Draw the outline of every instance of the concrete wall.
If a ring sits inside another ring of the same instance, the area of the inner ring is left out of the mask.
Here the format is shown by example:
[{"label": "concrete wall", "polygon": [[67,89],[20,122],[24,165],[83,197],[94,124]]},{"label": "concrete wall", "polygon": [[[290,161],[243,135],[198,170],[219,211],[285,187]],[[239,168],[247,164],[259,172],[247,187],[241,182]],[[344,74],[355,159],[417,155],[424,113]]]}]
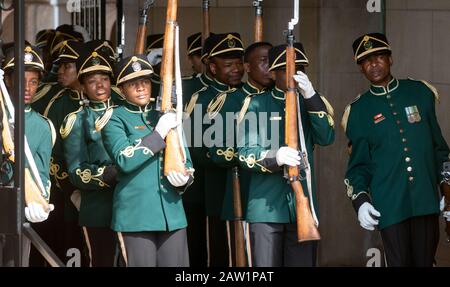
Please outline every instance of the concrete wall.
[{"label": "concrete wall", "polygon": [[[367,256],[367,251],[372,248],[382,249],[378,233],[364,231],[360,228],[355,214],[347,197],[343,180],[348,157],[346,150],[347,139],[339,125],[345,106],[360,93],[365,91],[369,84],[361,74],[353,61],[351,44],[356,37],[367,32],[382,31],[382,13],[367,13],[365,0],[301,0],[301,20],[296,32],[297,39],[303,42],[311,63],[307,71],[315,87],[327,97],[335,108],[336,140],[334,145],[324,148],[318,148],[316,152],[319,192],[319,204],[321,223],[320,229],[322,236],[319,252],[319,265],[324,266],[365,266],[372,255]],[[450,115],[447,111],[450,106],[450,81],[448,49],[450,42],[448,35],[450,27],[450,0],[387,0],[386,31],[392,46],[394,60],[393,73],[398,78],[410,77],[428,80],[437,87],[441,94],[441,104],[436,107],[444,136],[450,143]],[[217,32],[239,31],[246,45],[253,41],[253,19],[254,11],[251,0],[211,0],[211,31]],[[292,15],[292,0],[264,0],[264,27],[265,39],[277,45],[285,41],[282,33]],[[201,30],[201,0],[179,0],[178,20],[181,28],[181,52],[186,50],[185,38],[190,34]],[[53,12],[48,1],[32,1],[27,2],[26,30],[28,39],[34,39],[34,34],[40,29],[53,27]],[[139,0],[124,0],[126,23],[126,55],[133,51],[138,18],[138,9],[143,1]],[[156,0],[155,7],[151,9],[149,33],[162,33],[166,14],[164,5],[166,1]],[[437,256],[438,266],[450,266],[450,253],[444,241],[444,232],[442,228],[442,239]],[[115,11],[115,1],[107,0],[107,35],[114,33]],[[65,7],[65,1],[60,1],[59,24],[69,23],[70,19]],[[5,20],[4,35],[12,38],[12,20]],[[187,60],[183,58],[182,66],[184,74],[191,74]]]}]

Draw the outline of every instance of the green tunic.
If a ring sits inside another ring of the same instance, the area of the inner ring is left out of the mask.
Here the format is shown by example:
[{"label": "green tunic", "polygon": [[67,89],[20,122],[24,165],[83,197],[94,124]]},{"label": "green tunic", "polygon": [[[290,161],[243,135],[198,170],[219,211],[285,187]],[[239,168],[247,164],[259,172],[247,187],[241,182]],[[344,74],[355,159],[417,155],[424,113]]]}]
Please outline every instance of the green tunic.
[{"label": "green tunic", "polygon": [[[121,106],[113,109],[112,116],[102,131],[103,141],[107,151],[119,169],[118,176],[118,183],[114,191],[113,202],[112,229],[119,232],[170,231],[186,227],[187,223],[179,190],[171,185],[163,174],[164,142],[157,132],[153,132],[158,120],[158,112],[154,110],[150,104],[143,108],[126,102]],[[192,168],[189,152],[185,149],[187,157],[186,168]]]},{"label": "green tunic", "polygon": [[104,112],[113,104],[111,99],[105,102],[96,102],[90,101],[89,106],[71,113],[65,118],[61,131],[64,144],[64,153],[70,180],[81,191],[81,203],[79,213],[79,223],[81,226],[98,227],[109,227],[111,223],[112,207],[112,199],[114,187],[107,179],[107,172],[113,164],[112,160],[109,156],[104,147],[101,135],[101,130],[108,115]]},{"label": "green tunic", "polygon": [[[226,94],[223,105],[218,113],[223,120],[223,131],[221,140],[218,144],[209,148],[209,153],[213,162],[218,166],[227,168],[227,172],[226,187],[221,216],[222,220],[232,220],[235,218],[234,213],[232,175],[232,167],[239,166],[239,162],[237,154],[237,120],[246,98],[250,99],[255,96],[264,92],[247,82],[239,89],[235,89]],[[239,169],[239,176],[242,211],[245,219],[248,196],[248,191],[251,173],[245,169]]]},{"label": "green tunic", "polygon": [[[54,142],[56,138],[56,133],[51,121],[33,110],[30,105],[25,105],[25,134],[42,183],[45,189],[43,196],[49,202],[50,196],[51,183],[50,178],[50,159]],[[14,164],[10,160],[3,162],[0,179],[1,185],[6,185],[13,180]],[[28,161],[25,159],[25,166],[29,167]]]},{"label": "green tunic", "polygon": [[[65,160],[64,157],[63,144],[60,132],[57,132],[56,142],[53,149],[51,161],[51,175],[55,184],[54,186],[63,192],[64,200],[65,204],[64,211],[65,220],[70,221],[75,221],[78,217],[78,212],[70,199],[71,193],[76,189],[70,181]],[[83,94],[73,90],[65,88],[59,92],[51,99],[44,112],[44,116],[47,116],[53,123],[56,129],[59,131],[64,119],[68,114],[80,109],[83,104]]]},{"label": "green tunic", "polygon": [[[208,138],[214,139],[216,137],[214,129],[209,129],[213,121],[208,114],[209,106],[213,99],[217,99],[221,100],[227,92],[235,91],[235,89],[214,79],[209,86],[203,88],[192,96],[196,100],[194,106],[190,103],[192,108],[191,119],[193,125],[192,136],[195,137],[201,134],[202,136],[201,146],[194,149],[196,159],[205,169],[205,199],[206,215],[219,217],[221,214],[226,187],[227,177],[227,169],[214,164],[208,151],[209,147],[213,146],[214,142],[209,141]],[[220,110],[213,110],[210,115],[219,111]],[[190,106],[186,108],[190,111]],[[195,124],[198,122],[203,124]],[[194,138],[194,145],[196,143]]]},{"label": "green tunic", "polygon": [[[191,135],[189,142],[189,150],[192,157],[194,168],[195,166],[195,180],[189,188],[189,190],[183,197],[183,202],[196,203],[204,205],[205,197],[205,190],[204,181],[205,173],[204,168],[201,164],[201,157],[200,159],[196,157],[197,153],[202,153],[194,145],[193,133],[190,132],[194,130],[194,122],[190,119],[184,122],[185,133]],[[193,76],[184,78],[182,82],[183,96],[183,103],[185,107],[185,117],[189,119],[191,112],[186,108],[191,105],[195,105],[196,97],[192,97],[200,90],[207,87],[212,80],[204,74],[200,74]]]},{"label": "green tunic", "polygon": [[[260,222],[283,223],[296,223],[295,210],[295,197],[291,187],[283,176],[283,169],[277,165],[275,155],[280,146],[285,146],[285,99],[284,92],[276,88],[275,89],[251,98],[245,118],[240,123],[240,128],[244,133],[238,148],[239,159],[242,167],[252,171],[249,190],[246,220],[251,223]],[[305,142],[312,175],[312,191],[314,207],[317,214],[316,191],[313,153],[314,145],[326,146],[331,144],[334,140],[334,133],[332,116],[333,112],[331,107],[326,105],[326,100],[316,93],[313,97],[307,100],[300,96],[300,108],[303,124]],[[246,118],[252,115],[256,117],[256,126],[251,126]],[[302,181],[303,191],[308,196],[306,181]]]},{"label": "green tunic", "polygon": [[31,106],[33,110],[41,114],[44,114],[44,112],[49,103],[57,94],[63,90],[65,90],[65,88],[61,86],[58,82],[52,82],[54,83],[41,84],[38,89],[36,94],[33,99]]},{"label": "green tunic", "polygon": [[442,135],[436,118],[434,93],[438,96],[434,88],[423,82],[412,80],[398,80],[394,78],[387,87],[371,86],[370,90],[364,93],[348,106],[344,118],[343,123],[347,135],[352,144],[352,150],[347,169],[345,182],[347,186],[347,194],[351,199],[356,210],[366,201],[373,201],[373,205],[381,214],[378,227],[382,229],[411,217],[439,213],[439,202],[438,185],[441,180],[442,163],[449,159],[449,148]]},{"label": "green tunic", "polygon": [[[28,104],[25,109],[25,134],[39,174],[41,181],[42,182],[46,192],[43,194],[44,198],[48,201],[50,197],[50,192],[51,184],[49,172],[50,170],[50,160],[53,144],[56,138],[56,133],[52,123],[49,119],[45,118],[38,113],[32,110]],[[29,167],[28,162],[26,162],[26,166]]]}]

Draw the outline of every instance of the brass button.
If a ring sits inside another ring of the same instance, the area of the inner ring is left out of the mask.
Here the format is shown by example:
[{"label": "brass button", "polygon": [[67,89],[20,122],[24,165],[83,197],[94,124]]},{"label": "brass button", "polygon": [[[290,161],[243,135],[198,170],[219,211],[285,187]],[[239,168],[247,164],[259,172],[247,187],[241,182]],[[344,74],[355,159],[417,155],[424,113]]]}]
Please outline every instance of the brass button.
[{"label": "brass button", "polygon": [[393,114],[395,117],[398,113],[397,112],[393,112]]},{"label": "brass button", "polygon": [[399,125],[401,123],[400,120],[398,120],[395,122]]},{"label": "brass button", "polygon": [[408,179],[411,183],[414,179],[414,177],[409,177]]},{"label": "brass button", "polygon": [[405,131],[402,129],[400,129],[399,132],[402,133]]},{"label": "brass button", "polygon": [[410,172],[412,172],[412,167],[410,165],[408,168],[407,166],[407,171]]},{"label": "brass button", "polygon": [[407,148],[406,146],[404,149],[405,152],[408,152],[409,150],[408,146]]},{"label": "brass button", "polygon": [[389,95],[386,96],[387,99],[391,99],[391,96]]},{"label": "brass button", "polygon": [[406,138],[402,138],[402,142],[406,143],[407,142]]},{"label": "brass button", "polygon": [[411,160],[411,158],[410,157],[406,157],[405,160],[406,162],[410,162]]},{"label": "brass button", "polygon": [[394,104],[392,103],[390,103],[390,107],[394,107]]}]

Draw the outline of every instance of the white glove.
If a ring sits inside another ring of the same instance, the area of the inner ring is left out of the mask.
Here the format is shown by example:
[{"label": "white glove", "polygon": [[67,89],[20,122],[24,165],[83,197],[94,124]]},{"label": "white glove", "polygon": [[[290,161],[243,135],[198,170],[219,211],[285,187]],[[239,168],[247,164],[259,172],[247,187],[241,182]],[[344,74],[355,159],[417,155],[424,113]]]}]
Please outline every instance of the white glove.
[{"label": "white glove", "polygon": [[296,150],[290,147],[282,147],[277,151],[276,155],[276,159],[278,166],[286,165],[294,167],[300,165],[300,159],[299,152]]},{"label": "white glove", "polygon": [[445,197],[442,197],[441,201],[440,202],[440,210],[443,214],[443,216],[446,221],[450,221],[450,211],[444,211],[446,203],[445,202]]},{"label": "white glove", "polygon": [[31,202],[31,203],[26,206],[28,207],[25,207],[25,215],[28,221],[32,222],[33,223],[45,221],[48,217],[50,211],[54,210],[54,206],[53,204],[49,204],[50,210],[48,213],[46,212],[41,204],[35,202]]},{"label": "white glove", "polygon": [[372,215],[378,217],[382,215],[370,204],[371,203],[365,202],[360,207],[358,211],[358,219],[362,227],[367,230],[374,230],[376,225],[378,225],[379,221],[378,220],[373,218]]},{"label": "white glove", "polygon": [[74,190],[71,195],[70,197],[71,201],[78,211],[80,211],[81,199],[81,192],[78,190]]},{"label": "white glove", "polygon": [[297,71],[297,75],[292,76],[297,83],[300,90],[302,94],[305,99],[309,99],[315,95],[315,91],[307,75],[301,71]]},{"label": "white glove", "polygon": [[159,134],[164,140],[167,135],[169,131],[173,128],[177,127],[179,123],[177,121],[176,114],[172,112],[168,112],[170,113],[166,113],[162,116],[160,118],[155,128],[155,131],[159,133]]},{"label": "white glove", "polygon": [[184,186],[188,181],[189,180],[189,176],[187,175],[183,175],[183,174],[178,172],[172,171],[171,173],[170,171],[167,177],[168,180],[171,184],[172,185],[176,187]]},{"label": "white glove", "polygon": [[156,49],[151,49],[149,53],[147,54],[147,58],[149,62],[152,66],[154,66],[158,64],[162,61],[162,58],[163,48],[154,48]]}]

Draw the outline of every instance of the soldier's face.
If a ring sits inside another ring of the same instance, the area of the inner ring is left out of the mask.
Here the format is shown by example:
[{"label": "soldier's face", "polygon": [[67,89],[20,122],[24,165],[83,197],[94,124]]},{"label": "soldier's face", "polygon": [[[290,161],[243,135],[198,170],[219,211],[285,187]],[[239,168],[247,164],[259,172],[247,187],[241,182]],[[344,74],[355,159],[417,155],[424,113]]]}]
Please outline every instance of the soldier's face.
[{"label": "soldier's face", "polygon": [[272,86],[273,82],[270,72],[268,71],[269,67],[268,52],[271,46],[261,46],[252,51],[253,52],[249,55],[248,62],[244,63],[245,70],[247,73],[249,78],[260,87],[257,88],[262,88]]},{"label": "soldier's face", "polygon": [[78,82],[77,75],[76,66],[74,62],[69,62],[71,63],[61,63],[58,70],[58,81],[63,87],[76,88]]},{"label": "soldier's face", "polygon": [[209,65],[212,73],[215,79],[221,82],[230,86],[235,86],[240,84],[244,71],[242,58],[229,58],[231,59],[214,57],[211,61]]},{"label": "soldier's face", "polygon": [[199,55],[192,55],[188,57],[188,58],[191,64],[192,68],[195,73],[202,73],[203,69],[203,64],[201,60]]},{"label": "soldier's face", "polygon": [[107,74],[97,73],[95,74],[88,75],[83,78],[82,89],[83,87],[83,92],[87,94],[88,98],[93,101],[106,101],[110,96],[111,89],[110,78]]},{"label": "soldier's face", "polygon": [[373,55],[363,60],[359,66],[361,71],[372,84],[379,86],[386,86],[389,82],[391,78],[390,69],[393,63],[392,56],[385,54],[380,55]]},{"label": "soldier's face", "polygon": [[144,106],[148,104],[150,100],[151,94],[151,81],[148,79],[138,79],[130,81],[123,83],[120,88],[128,101],[139,106]]},{"label": "soldier's face", "polygon": [[[275,86],[279,89],[283,91],[287,91],[286,72],[286,70],[284,69],[278,69],[276,70],[271,72],[272,79],[275,81]],[[303,66],[296,66],[296,71],[302,71],[304,74],[305,72],[305,67]]]},{"label": "soldier's face", "polygon": [[25,84],[24,95],[24,103],[26,104],[30,104],[38,88],[40,80],[40,77],[39,72],[35,71],[25,71],[24,84]]}]

